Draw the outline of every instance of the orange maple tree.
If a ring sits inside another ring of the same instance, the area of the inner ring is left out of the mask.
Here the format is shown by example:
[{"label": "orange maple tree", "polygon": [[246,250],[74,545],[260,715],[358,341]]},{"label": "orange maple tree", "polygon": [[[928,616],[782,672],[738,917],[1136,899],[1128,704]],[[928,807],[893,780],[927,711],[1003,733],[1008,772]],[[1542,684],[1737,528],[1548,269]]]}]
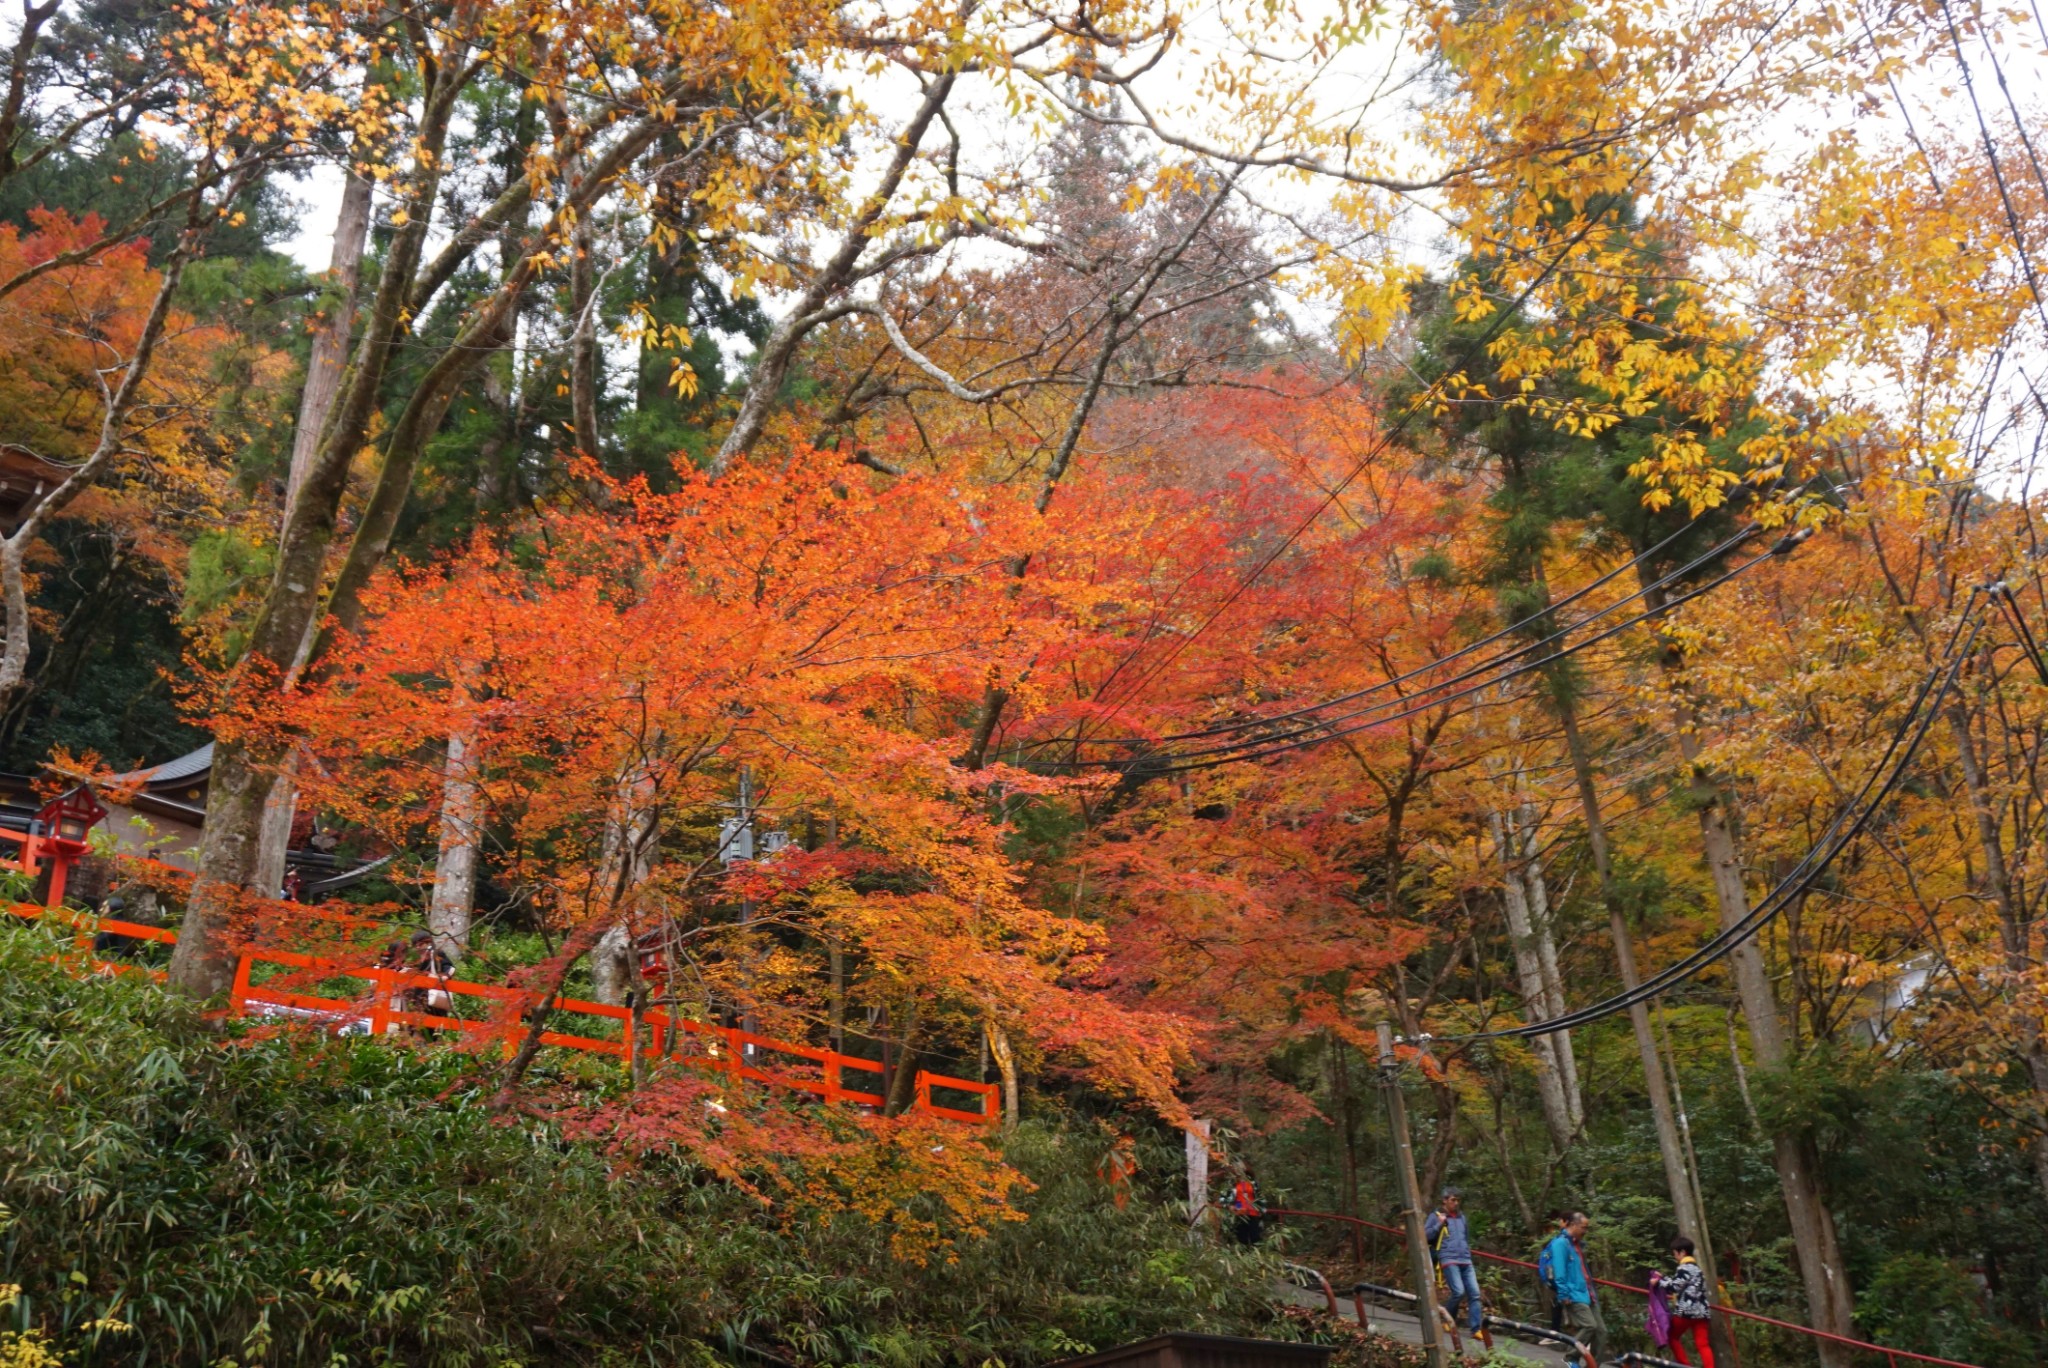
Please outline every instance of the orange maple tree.
[{"label": "orange maple tree", "polygon": [[[657,990],[670,1009],[700,1020],[737,1019],[777,1039],[817,1039],[829,1016],[827,954],[852,962],[851,998],[888,1009],[898,1030],[927,1045],[996,1033],[1118,1095],[1179,1116],[1173,1083],[1190,1035],[1177,1015],[1090,988],[1105,946],[1099,926],[1031,899],[1005,817],[1025,803],[1101,786],[1001,762],[968,771],[955,762],[988,673],[1043,654],[1079,624],[1120,619],[1153,565],[1111,566],[1095,553],[1123,529],[1173,521],[1106,495],[1089,505],[1100,517],[1049,522],[1008,490],[963,490],[936,478],[883,480],[828,454],[798,450],[711,478],[687,473],[673,494],[620,485],[603,511],[552,511],[515,537],[481,538],[444,563],[383,578],[371,592],[369,619],[320,682],[264,709],[222,718],[232,734],[291,734],[312,748],[304,779],[315,801],[402,844],[419,842],[440,822],[446,738],[459,734],[475,756],[480,825],[502,877],[523,889],[558,948],[514,981],[549,994],[608,933],[661,944],[669,958]],[[721,1085],[683,1070],[579,1119],[581,1133],[610,1133],[623,1145],[679,1142],[735,1173],[741,1155],[802,1157],[812,1175],[855,1160],[825,1134],[855,1123],[886,1139],[916,1123],[775,1109],[780,1127],[712,1107]],[[759,820],[797,838],[781,855],[727,870],[719,841],[744,768]],[[477,1048],[538,1036],[510,1008]],[[501,1098],[512,1103],[527,1050],[504,1068]],[[1045,571],[1019,583],[1008,567],[1029,551]]]}]

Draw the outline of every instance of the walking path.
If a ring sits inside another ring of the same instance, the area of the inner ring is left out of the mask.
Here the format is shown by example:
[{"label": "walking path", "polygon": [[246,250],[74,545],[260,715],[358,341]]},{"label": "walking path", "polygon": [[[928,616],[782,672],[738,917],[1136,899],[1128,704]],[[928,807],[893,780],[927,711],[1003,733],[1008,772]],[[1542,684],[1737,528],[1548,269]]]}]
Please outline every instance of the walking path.
[{"label": "walking path", "polygon": [[[1423,1342],[1419,1322],[1412,1313],[1367,1300],[1368,1329],[1387,1338],[1418,1346]],[[1522,1342],[1497,1331],[1494,1336],[1496,1352],[1539,1365],[1563,1365],[1567,1361],[1555,1347]],[[1307,1289],[1290,1282],[1276,1283],[1276,1293],[1291,1304],[1327,1310],[1328,1300],[1320,1289]],[[1352,1297],[1339,1288],[1337,1298],[1340,1318],[1356,1323],[1357,1316]],[[1464,1345],[1466,1359],[1475,1361],[1484,1355],[1483,1347],[1475,1340],[1467,1340]]]}]

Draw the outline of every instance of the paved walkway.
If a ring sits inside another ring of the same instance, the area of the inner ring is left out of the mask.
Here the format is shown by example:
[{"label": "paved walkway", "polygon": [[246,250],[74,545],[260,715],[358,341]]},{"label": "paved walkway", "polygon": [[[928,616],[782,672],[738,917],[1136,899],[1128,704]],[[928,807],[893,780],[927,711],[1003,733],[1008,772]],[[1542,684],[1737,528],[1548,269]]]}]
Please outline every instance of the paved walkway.
[{"label": "paved walkway", "polygon": [[[1412,1313],[1378,1304],[1367,1297],[1366,1308],[1370,1330],[1386,1337],[1419,1346],[1422,1342],[1419,1322]],[[1556,1348],[1509,1338],[1496,1330],[1494,1337],[1497,1352],[1537,1365],[1562,1365],[1567,1361]],[[1328,1302],[1320,1288],[1309,1290],[1289,1281],[1276,1285],[1276,1291],[1291,1303],[1326,1310]],[[1347,1320],[1356,1320],[1354,1305],[1347,1289],[1338,1288],[1337,1299],[1340,1315]],[[1485,1353],[1478,1340],[1467,1337],[1463,1340],[1466,1358],[1474,1362]]]}]

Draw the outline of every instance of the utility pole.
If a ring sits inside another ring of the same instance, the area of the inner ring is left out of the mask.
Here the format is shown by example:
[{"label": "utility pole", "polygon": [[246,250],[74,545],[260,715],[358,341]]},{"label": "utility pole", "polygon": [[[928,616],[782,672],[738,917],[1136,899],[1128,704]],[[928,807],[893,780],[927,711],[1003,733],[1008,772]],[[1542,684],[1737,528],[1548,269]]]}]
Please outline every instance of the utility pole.
[{"label": "utility pole", "polygon": [[1386,1103],[1394,1141],[1404,1203],[1403,1216],[1411,1262],[1421,1340],[1429,1368],[1450,1368],[1438,1324],[1433,1263],[1424,1233],[1423,1203],[1415,1170],[1411,1138],[1395,1053],[1392,1025],[1382,1022],[1376,1026],[1380,1084]]}]

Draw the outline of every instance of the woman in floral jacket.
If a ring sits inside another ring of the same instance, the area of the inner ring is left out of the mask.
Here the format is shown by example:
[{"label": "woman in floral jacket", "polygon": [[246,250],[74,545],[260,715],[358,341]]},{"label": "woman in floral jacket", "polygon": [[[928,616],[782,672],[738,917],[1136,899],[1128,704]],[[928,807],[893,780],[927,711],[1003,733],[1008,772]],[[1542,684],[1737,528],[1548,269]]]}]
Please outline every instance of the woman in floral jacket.
[{"label": "woman in floral jacket", "polygon": [[1690,1366],[1691,1362],[1686,1353],[1686,1341],[1690,1338],[1701,1368],[1716,1368],[1709,1333],[1711,1309],[1705,1275],[1695,1259],[1695,1247],[1690,1238],[1681,1235],[1674,1238],[1671,1247],[1676,1266],[1670,1275],[1654,1275],[1652,1285],[1664,1293],[1671,1307],[1670,1348],[1676,1362]]}]

